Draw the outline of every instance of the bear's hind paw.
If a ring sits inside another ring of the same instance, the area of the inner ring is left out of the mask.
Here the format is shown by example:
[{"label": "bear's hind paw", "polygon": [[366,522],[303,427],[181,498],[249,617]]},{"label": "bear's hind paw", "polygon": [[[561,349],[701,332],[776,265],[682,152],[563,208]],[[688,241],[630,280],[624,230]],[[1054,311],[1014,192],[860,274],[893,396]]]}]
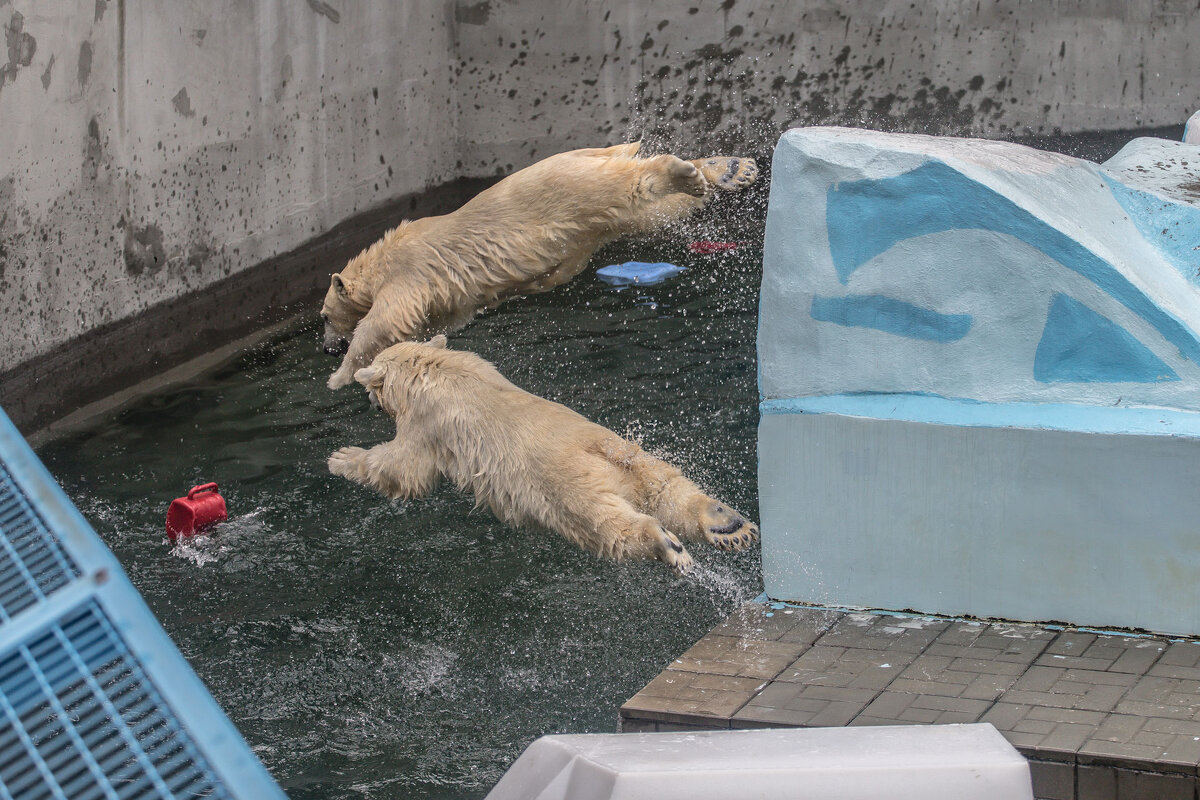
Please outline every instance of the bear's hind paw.
[{"label": "bear's hind paw", "polygon": [[751,158],[727,157],[713,157],[696,162],[707,181],[718,189],[724,191],[737,191],[745,188],[754,182],[758,175],[758,169],[755,160]]},{"label": "bear's hind paw", "polygon": [[684,575],[692,569],[694,563],[692,558],[678,538],[663,528],[659,527],[658,532],[659,537],[658,558],[674,570],[677,575]]},{"label": "bear's hind paw", "polygon": [[728,525],[718,528],[710,528],[705,531],[705,538],[714,546],[725,551],[739,551],[748,547],[759,538],[758,526],[738,517]]}]

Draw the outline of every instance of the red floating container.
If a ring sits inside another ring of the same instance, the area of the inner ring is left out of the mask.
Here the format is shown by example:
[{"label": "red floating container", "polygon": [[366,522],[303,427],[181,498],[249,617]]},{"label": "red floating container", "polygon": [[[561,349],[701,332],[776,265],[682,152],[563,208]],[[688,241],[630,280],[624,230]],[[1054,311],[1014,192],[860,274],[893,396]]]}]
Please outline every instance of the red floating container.
[{"label": "red floating container", "polygon": [[166,521],[166,531],[171,541],[192,536],[206,526],[226,520],[228,516],[225,501],[218,492],[218,485],[214,482],[193,487],[185,497],[176,499],[170,505]]}]

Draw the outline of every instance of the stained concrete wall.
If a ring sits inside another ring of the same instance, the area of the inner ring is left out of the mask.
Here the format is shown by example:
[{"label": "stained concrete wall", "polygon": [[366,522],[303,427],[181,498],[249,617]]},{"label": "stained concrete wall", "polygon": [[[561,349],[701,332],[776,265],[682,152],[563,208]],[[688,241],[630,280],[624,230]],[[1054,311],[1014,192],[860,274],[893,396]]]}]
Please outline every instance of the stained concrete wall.
[{"label": "stained concrete wall", "polygon": [[322,2],[110,3],[100,0],[21,0],[0,6],[0,18],[7,25],[8,63],[0,72],[0,117],[5,143],[0,153],[0,308],[5,346],[0,352],[0,371],[45,352],[54,345],[264,261],[391,197],[447,181],[456,175],[449,13],[438,0],[383,4],[346,4],[337,10]]},{"label": "stained concrete wall", "polygon": [[[705,0],[676,4],[526,0],[413,0],[404,3],[333,0],[231,0],[186,4],[152,0],[0,0],[6,49],[0,52],[0,355],[0,403],[27,421],[43,421],[129,377],[163,368],[181,354],[223,342],[263,308],[303,300],[386,222],[452,207],[464,192],[428,191],[456,180],[504,174],[557,150],[644,136],[652,146],[765,153],[783,128],[796,123],[839,123],[889,129],[1000,135],[1012,131],[1093,130],[1181,124],[1199,99],[1187,80],[1200,69],[1200,0],[1025,2],[1020,0],[904,2]],[[346,223],[368,208],[377,215],[372,227]],[[77,391],[51,404],[45,384]],[[336,246],[310,247],[340,223]],[[188,345],[164,343],[165,326]]]},{"label": "stained concrete wall", "polygon": [[1182,125],[1200,100],[1194,77],[1200,65],[1200,0],[1162,0],[1128,3],[1117,0],[881,0],[873,3],[844,0],[698,0],[670,3],[509,0],[503,3],[486,1],[458,7],[456,32],[464,164],[469,169],[504,168],[579,142],[642,136],[675,147],[749,148],[765,154],[784,129],[801,124],[834,124],[895,131],[985,135],[1113,130]]}]

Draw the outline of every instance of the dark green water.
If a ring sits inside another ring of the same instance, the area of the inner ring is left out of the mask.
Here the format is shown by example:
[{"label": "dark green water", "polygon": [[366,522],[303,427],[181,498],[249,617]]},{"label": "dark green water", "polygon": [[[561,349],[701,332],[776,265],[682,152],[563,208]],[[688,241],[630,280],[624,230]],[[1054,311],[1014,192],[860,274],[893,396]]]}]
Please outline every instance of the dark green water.
[{"label": "dark green water", "polygon": [[[39,454],[117,556],[163,625],[291,798],[480,798],[528,743],[543,733],[614,731],[619,706],[732,610],[761,592],[759,550],[730,555],[697,543],[690,548],[699,568],[679,579],[657,563],[617,564],[597,559],[547,532],[507,528],[448,485],[425,499],[397,504],[326,472],[325,458],[343,444],[370,446],[393,436],[395,427],[354,389],[330,392],[323,386],[336,361],[321,354],[315,317],[188,385],[152,396],[80,433],[42,445]],[[521,387],[569,406],[673,461],[712,493],[757,518],[755,332],[761,257],[761,208],[749,227],[731,227],[722,214],[741,217],[765,195],[765,185],[669,237],[622,242],[597,254],[592,266],[632,259],[681,263],[690,271],[656,287],[615,291],[598,281],[591,270],[556,292],[510,302],[450,338],[452,347],[479,352]],[[232,516],[211,538],[173,550],[162,531],[167,504],[195,483],[218,480]],[[747,241],[739,251],[717,256],[690,255],[684,244],[695,236]]]}]

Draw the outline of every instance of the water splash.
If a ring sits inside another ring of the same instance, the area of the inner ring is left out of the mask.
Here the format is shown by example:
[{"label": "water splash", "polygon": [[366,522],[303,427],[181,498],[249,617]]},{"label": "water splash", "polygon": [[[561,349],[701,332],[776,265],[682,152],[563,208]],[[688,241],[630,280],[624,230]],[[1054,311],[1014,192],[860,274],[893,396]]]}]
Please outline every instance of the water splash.
[{"label": "water splash", "polygon": [[171,555],[189,562],[198,567],[217,562],[236,547],[236,543],[243,538],[253,538],[264,530],[263,515],[268,509],[261,507],[251,512],[228,519],[199,534],[179,539],[171,548]]},{"label": "water splash", "polygon": [[722,605],[731,610],[754,599],[756,595],[755,587],[746,585],[743,572],[725,564],[706,564],[697,561],[692,570],[686,574],[685,579],[692,582],[717,596],[722,601]]}]

